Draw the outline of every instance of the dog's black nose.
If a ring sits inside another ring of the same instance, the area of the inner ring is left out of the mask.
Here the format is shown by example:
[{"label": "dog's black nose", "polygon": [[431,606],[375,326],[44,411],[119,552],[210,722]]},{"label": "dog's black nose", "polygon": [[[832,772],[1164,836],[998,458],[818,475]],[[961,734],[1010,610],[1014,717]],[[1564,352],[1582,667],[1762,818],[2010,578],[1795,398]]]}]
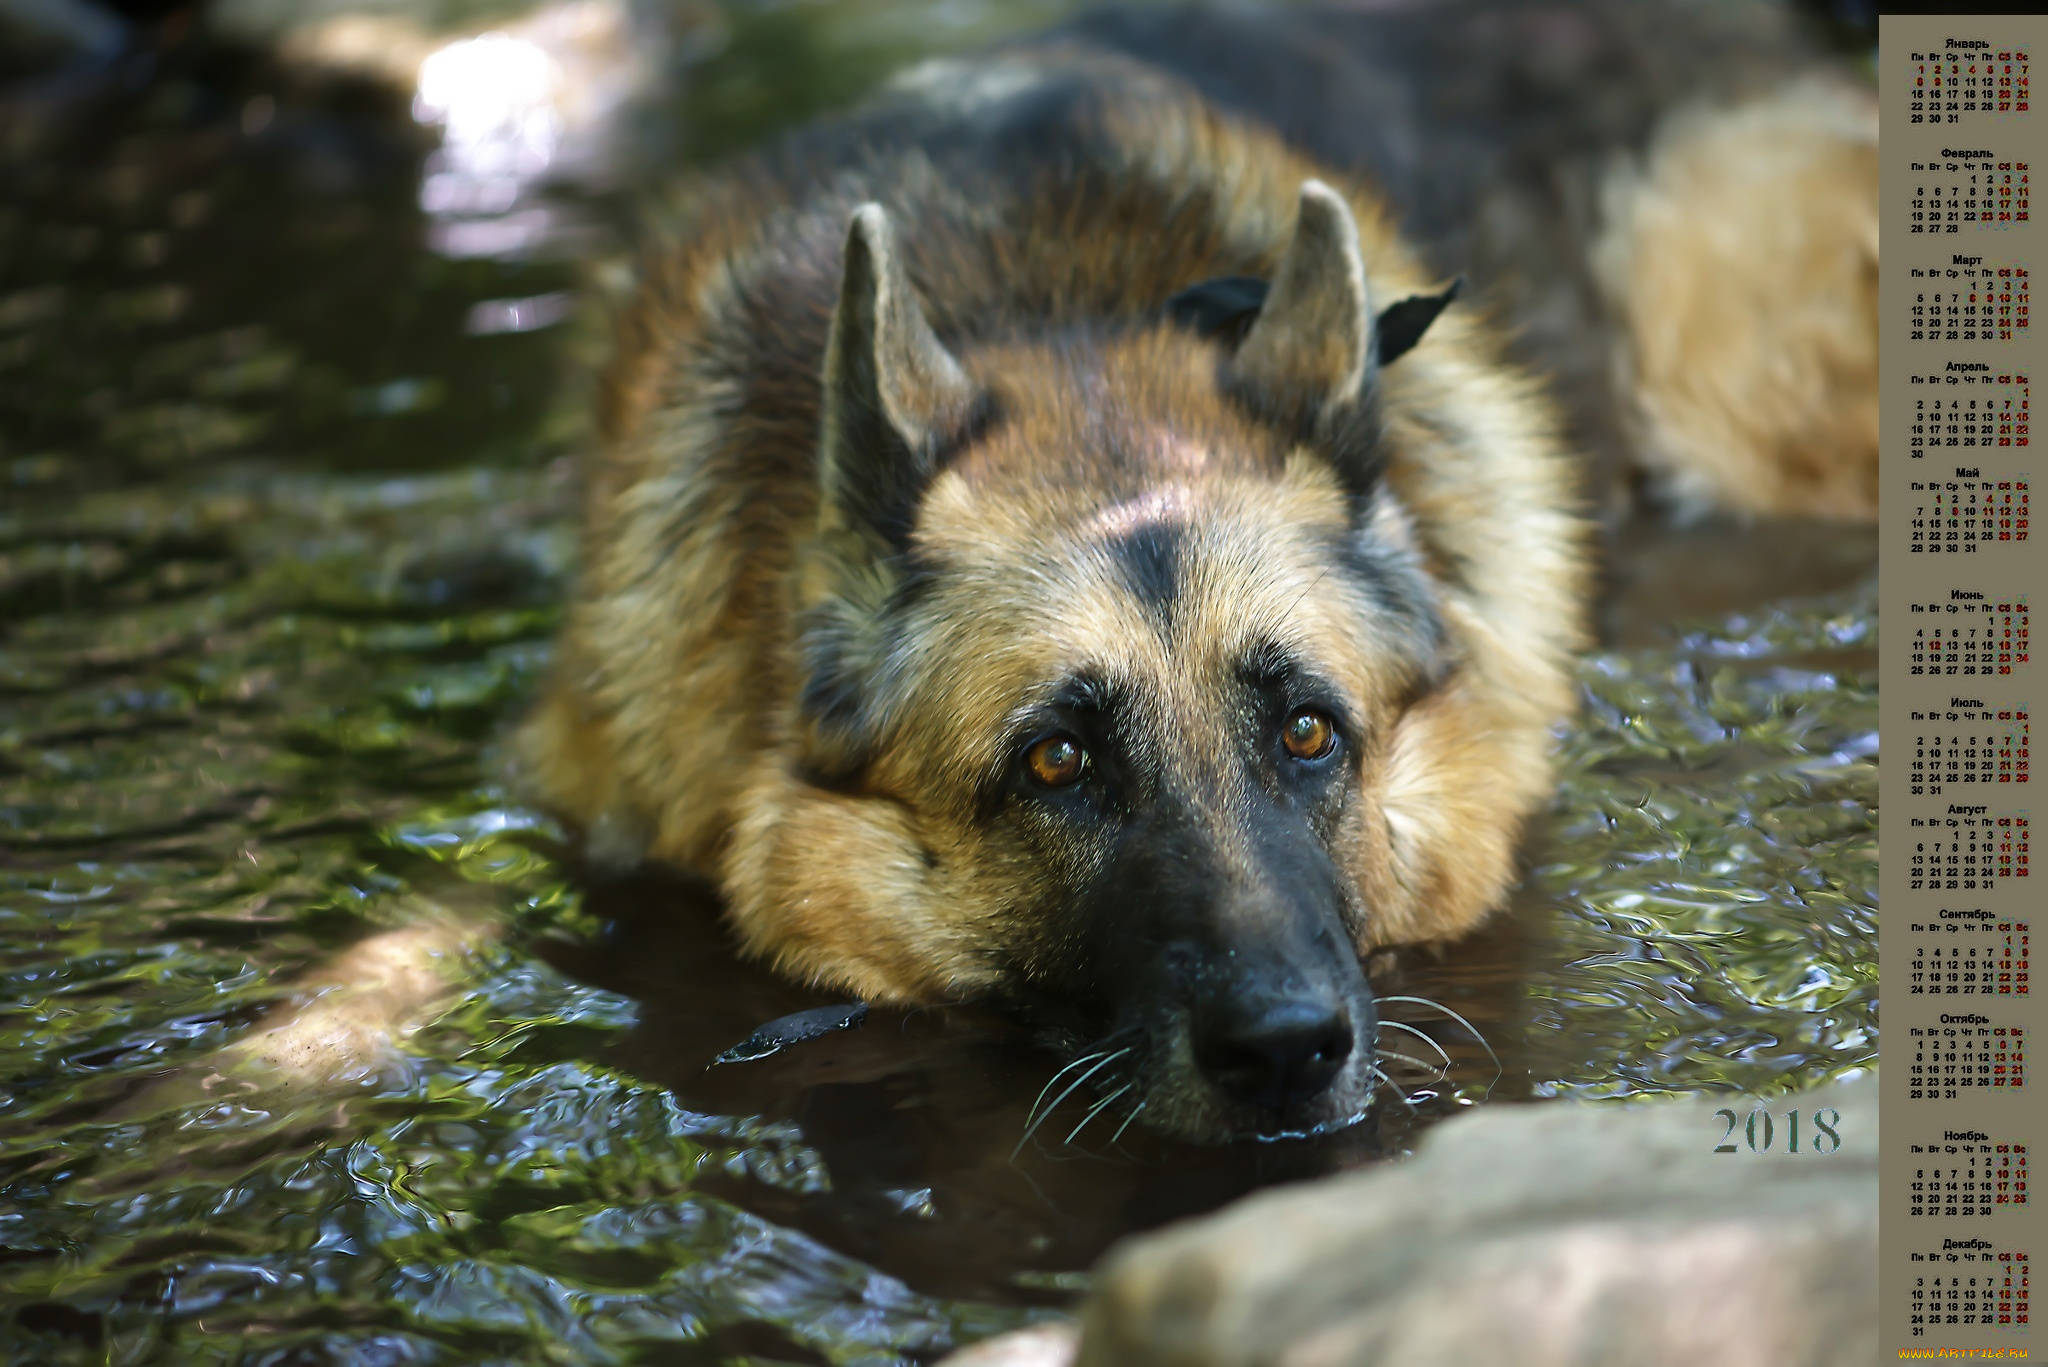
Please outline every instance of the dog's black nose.
[{"label": "dog's black nose", "polygon": [[1238,1100],[1266,1111],[1282,1112],[1315,1098],[1330,1087],[1352,1050],[1354,1037],[1349,1014],[1338,1000],[1304,995],[1271,1002],[1251,1011],[1224,1006],[1198,1022],[1193,1051],[1199,1068],[1215,1085]]}]

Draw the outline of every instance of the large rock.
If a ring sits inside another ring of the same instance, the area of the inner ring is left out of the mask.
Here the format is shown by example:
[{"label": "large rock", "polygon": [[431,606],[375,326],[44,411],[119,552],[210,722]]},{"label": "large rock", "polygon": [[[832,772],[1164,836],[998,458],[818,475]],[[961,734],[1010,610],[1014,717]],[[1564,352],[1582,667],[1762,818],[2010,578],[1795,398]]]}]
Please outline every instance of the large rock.
[{"label": "large rock", "polygon": [[[1107,1260],[1083,1317],[1082,1367],[1388,1364],[1514,1363],[1521,1367],[1710,1363],[1865,1364],[1877,1355],[1877,1109],[1874,1083],[1779,1101],[1772,1152],[1752,1153],[1740,1128],[1732,1152],[1715,1153],[1727,1128],[1713,1099],[1628,1109],[1564,1105],[1490,1108],[1440,1127],[1409,1162],[1248,1199],[1216,1216],[1131,1242]],[[1814,1153],[1813,1114],[1823,1107],[1839,1113],[1840,1150]],[[1787,1152],[1786,1110],[1800,1111],[1802,1152]]]},{"label": "large rock", "polygon": [[[1734,1364],[1863,1365],[1877,1356],[1877,1088],[1873,1081],[1775,1100],[1771,1151],[1753,1153],[1741,1125],[1730,1135],[1735,1151],[1715,1153],[1728,1127],[1715,1111],[1728,1104],[1746,1121],[1749,1104],[1708,1099],[1627,1107],[1564,1104],[1491,1107],[1441,1125],[1407,1162],[1260,1194],[1213,1215],[1124,1243],[1104,1261],[1082,1315],[1079,1367],[1337,1367],[1513,1364],[1517,1367],[1683,1367]],[[1824,1108],[1838,1112],[1839,1150],[1816,1153],[1813,1115]],[[1056,1340],[1040,1337],[1033,1367],[1060,1364]],[[1800,1152],[1789,1152],[1786,1111],[1799,1111]]]}]

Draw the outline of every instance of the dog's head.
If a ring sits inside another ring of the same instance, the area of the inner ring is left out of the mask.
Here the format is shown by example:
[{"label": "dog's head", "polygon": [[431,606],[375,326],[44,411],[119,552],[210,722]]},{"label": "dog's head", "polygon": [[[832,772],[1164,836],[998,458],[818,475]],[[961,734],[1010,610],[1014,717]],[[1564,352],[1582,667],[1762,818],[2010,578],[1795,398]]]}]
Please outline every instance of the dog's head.
[{"label": "dog's head", "polygon": [[793,748],[803,758],[742,859],[763,899],[739,912],[747,933],[799,971],[898,999],[993,991],[1031,1004],[1091,1048],[1069,1076],[1105,1099],[1106,1113],[1198,1139],[1299,1134],[1350,1123],[1374,1093],[1376,1011],[1359,956],[1401,881],[1386,794],[1398,722],[1443,676],[1450,654],[1438,590],[1408,511],[1387,491],[1374,312],[1353,215],[1335,191],[1310,181],[1270,289],[1240,337],[1206,335],[1171,322],[943,347],[925,319],[884,211],[869,204],[854,215],[826,363],[820,527],[812,555],[799,569],[803,691]]}]

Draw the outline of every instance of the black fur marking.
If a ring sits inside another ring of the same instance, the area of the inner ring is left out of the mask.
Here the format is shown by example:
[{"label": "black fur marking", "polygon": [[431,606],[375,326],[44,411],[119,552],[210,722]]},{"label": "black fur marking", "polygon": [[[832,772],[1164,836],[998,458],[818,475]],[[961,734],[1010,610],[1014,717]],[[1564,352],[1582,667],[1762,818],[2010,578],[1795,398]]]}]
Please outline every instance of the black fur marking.
[{"label": "black fur marking", "polygon": [[1153,522],[1138,527],[1112,541],[1110,547],[1129,587],[1155,618],[1164,621],[1169,619],[1180,591],[1181,551],[1185,538],[1185,528],[1173,522]]},{"label": "black fur marking", "polygon": [[808,787],[838,797],[854,798],[866,795],[865,781],[866,773],[865,760],[857,764],[843,764],[830,768],[800,760],[791,767],[790,776]]},{"label": "black fur marking", "polygon": [[1249,648],[1239,662],[1238,673],[1243,680],[1255,689],[1267,690],[1287,683],[1300,675],[1302,665],[1294,653],[1278,643],[1267,641]]},{"label": "black fur marking", "polygon": [[[999,745],[997,762],[980,782],[975,806],[981,821],[993,821],[1023,788],[1018,761],[1023,748],[1040,735],[1061,731],[1075,734],[1088,749],[1099,779],[1106,763],[1114,770],[1113,752],[1117,746],[1119,722],[1127,707],[1127,700],[1115,685],[1091,674],[1066,677],[1039,705],[1013,719]],[[1092,800],[1099,784],[1083,784],[1063,794],[1032,793],[1035,803],[1043,804],[1049,797],[1071,811]]]},{"label": "black fur marking", "polygon": [[879,411],[869,405],[850,411],[845,418],[860,469],[839,494],[842,505],[861,523],[875,530],[899,555],[910,551],[918,508],[932,481],[967,449],[987,436],[1001,420],[1001,406],[993,394],[981,393],[961,421],[936,436],[922,450],[911,450]]},{"label": "black fur marking", "polygon": [[[1170,320],[1205,337],[1218,338],[1234,348],[1242,340],[1261,310],[1271,287],[1266,281],[1254,277],[1232,276],[1200,282],[1168,298],[1164,308]],[[1415,347],[1428,328],[1457,295],[1463,284],[1462,276],[1439,295],[1410,297],[1396,302],[1378,314],[1374,329],[1375,364],[1387,365]]]},{"label": "black fur marking", "polygon": [[[799,699],[805,715],[845,744],[846,751],[832,768],[814,768],[805,778],[816,786],[841,789],[858,773],[875,738],[878,722],[871,695],[876,683],[845,657],[849,624],[828,613],[813,612],[801,639],[806,679]],[[889,559],[896,578],[880,611],[879,626],[893,650],[903,634],[905,619],[934,588],[938,577],[933,564],[913,549]]]},{"label": "black fur marking", "polygon": [[1269,641],[1249,649],[1238,664],[1238,677],[1259,697],[1262,708],[1276,722],[1303,707],[1313,707],[1329,716],[1342,736],[1355,734],[1355,719],[1340,691],[1285,647]]},{"label": "black fur marking", "polygon": [[1323,414],[1320,422],[1307,423],[1301,436],[1309,440],[1332,465],[1351,500],[1354,524],[1361,526],[1379,487],[1388,461],[1378,389],[1369,384],[1360,401]]},{"label": "black fur marking", "polygon": [[1375,324],[1374,343],[1376,363],[1380,365],[1390,364],[1415,346],[1432,323],[1456,297],[1464,281],[1459,276],[1443,293],[1432,296],[1417,296],[1397,301],[1379,314]]},{"label": "black fur marking", "polygon": [[918,490],[919,501],[933,479],[948,468],[962,453],[987,437],[1003,420],[1003,409],[996,394],[984,391],[977,395],[965,418],[937,441],[931,454],[928,473]]},{"label": "black fur marking", "polygon": [[806,681],[801,698],[804,712],[817,722],[837,730],[854,730],[863,718],[865,699],[864,683],[844,662],[837,633],[827,629],[812,631],[805,648]]},{"label": "black fur marking", "polygon": [[1449,637],[1438,606],[1421,571],[1405,557],[1370,543],[1362,534],[1356,532],[1331,540],[1330,551],[1343,573],[1364,595],[1391,617],[1402,638],[1403,649],[1413,658],[1419,680],[1434,681],[1447,665],[1446,653]]},{"label": "black fur marking", "polygon": [[1066,679],[1048,700],[1052,706],[1080,713],[1108,713],[1116,709],[1123,701],[1117,689],[1109,682],[1091,675],[1081,675]]},{"label": "black fur marking", "polygon": [[1176,293],[1166,301],[1165,309],[1170,320],[1205,337],[1219,337],[1233,347],[1240,342],[1261,309],[1270,289],[1268,281],[1249,276],[1228,276],[1202,282]]}]

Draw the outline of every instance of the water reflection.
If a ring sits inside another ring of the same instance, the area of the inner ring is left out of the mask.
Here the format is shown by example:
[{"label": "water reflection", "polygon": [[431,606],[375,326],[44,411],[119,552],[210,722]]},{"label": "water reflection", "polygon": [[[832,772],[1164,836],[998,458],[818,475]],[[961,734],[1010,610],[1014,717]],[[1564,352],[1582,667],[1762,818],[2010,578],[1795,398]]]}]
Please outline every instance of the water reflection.
[{"label": "water reflection", "polygon": [[[871,1013],[860,1028],[824,1035],[755,1062],[714,1065],[715,1057],[766,1021],[828,1001],[729,956],[708,889],[650,875],[589,888],[583,908],[611,927],[605,940],[552,942],[540,951],[558,970],[637,1002],[634,1025],[600,1055],[623,1073],[661,1083],[685,1105],[713,1113],[746,1112],[789,1122],[818,1156],[830,1184],[778,1183],[765,1206],[761,1193],[733,1198],[927,1290],[950,1296],[1036,1302],[1049,1290],[1055,1302],[1075,1283],[1057,1276],[1084,1268],[1121,1233],[1203,1210],[1254,1187],[1356,1165],[1402,1147],[1421,1123],[1493,1089],[1495,1070],[1471,1042],[1444,1036],[1463,1087],[1415,1097],[1414,1109],[1386,1104],[1372,1122],[1331,1138],[1224,1150],[1171,1144],[1137,1127],[1115,1137],[1098,1128],[1067,1142],[1097,1098],[1079,1090],[1024,1144],[1034,1099],[1043,1095],[1052,1059],[1014,1021],[970,1007]],[[1460,1000],[1495,1038],[1508,1039],[1512,1006],[1429,967],[1403,968],[1389,956],[1379,986]],[[1515,932],[1504,924],[1479,952],[1499,953]]]},{"label": "water reflection", "polygon": [[554,99],[560,73],[551,57],[539,45],[500,32],[449,44],[430,55],[421,66],[412,110],[416,121],[440,127],[443,143],[428,159],[420,193],[421,208],[431,215],[500,215],[517,203],[523,189],[546,173],[554,159],[563,129]]},{"label": "water reflection", "polygon": [[519,258],[541,250],[574,250],[564,236],[586,229],[571,203],[543,192],[571,181],[586,190],[606,187],[619,172],[621,118],[654,74],[650,54],[663,50],[656,33],[637,33],[631,10],[620,0],[574,0],[527,15],[512,31],[493,31],[440,45],[420,63],[412,105],[414,120],[439,132],[440,144],[425,160],[419,188],[419,206],[428,215],[430,247],[447,257]]},{"label": "water reflection", "polygon": [[483,300],[472,306],[465,319],[464,329],[469,335],[476,336],[533,331],[560,323],[569,317],[574,305],[570,292],[558,290],[523,298]]}]

